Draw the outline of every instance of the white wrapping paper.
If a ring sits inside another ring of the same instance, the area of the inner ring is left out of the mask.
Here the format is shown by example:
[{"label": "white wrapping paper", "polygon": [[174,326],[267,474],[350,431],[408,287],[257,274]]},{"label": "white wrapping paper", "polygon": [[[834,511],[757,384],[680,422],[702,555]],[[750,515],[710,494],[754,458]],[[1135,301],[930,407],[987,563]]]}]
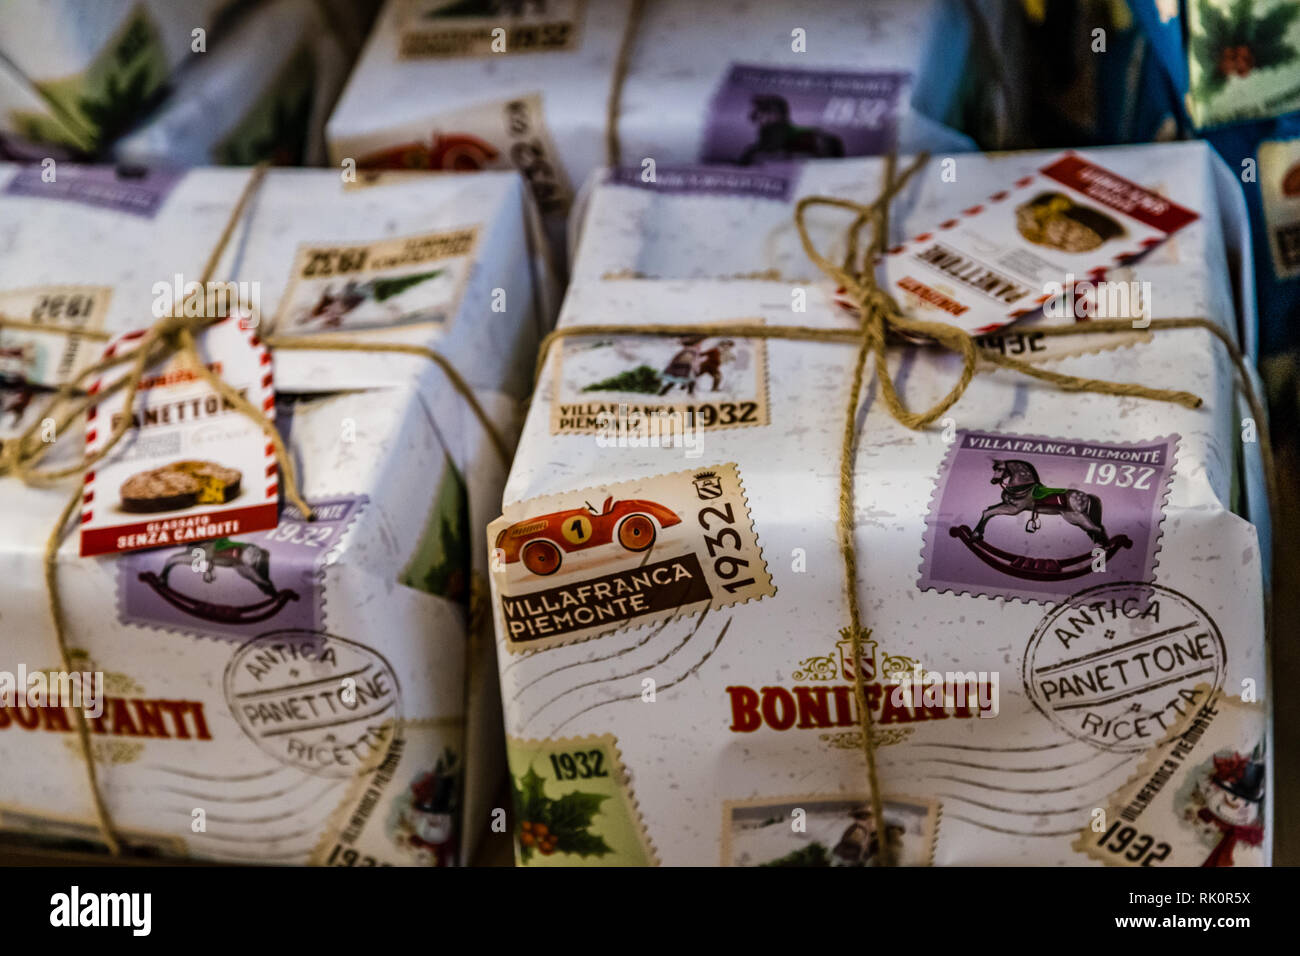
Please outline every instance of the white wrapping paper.
[{"label": "white wrapping paper", "polygon": [[[799,254],[788,203],[607,186],[595,190],[561,324],[627,324],[630,335],[566,339],[554,347],[530,409],[499,519],[488,530],[508,748],[520,812],[519,857],[526,864],[875,865],[884,837],[902,864],[1251,865],[1270,861],[1272,800],[1261,550],[1268,517],[1257,486],[1242,479],[1259,462],[1227,357],[1206,331],[1176,331],[1051,361],[1063,373],[1193,392],[1205,401],[1198,410],[1136,398],[1064,392],[1002,370],[977,375],[959,402],[930,430],[910,432],[890,416],[869,366],[854,451],[854,539],[865,654],[853,661],[837,528],[840,450],[853,346],[730,336],[638,338],[638,324],[741,322],[851,329],[853,320]],[[1243,230],[1206,148],[1196,145],[1088,152],[1090,158],[1198,211],[1200,218],[1121,277],[1148,282],[1154,316],[1206,316],[1230,331],[1253,318],[1237,255]],[[894,208],[897,235],[910,235],[1041,164],[1046,154],[958,158],[958,190],[932,165]],[[958,379],[958,358],[931,347],[892,347],[887,364],[907,405],[924,410]],[[808,165],[796,191],[870,199],[878,179],[876,160]],[[887,835],[875,833],[852,688],[861,666],[873,717]],[[688,440],[641,442],[637,424],[659,410],[682,416]],[[817,217],[813,237],[834,261],[834,219]],[[1030,348],[1032,329],[1003,339],[1009,353]],[[772,269],[782,281],[715,278]],[[610,271],[654,277],[600,281]]]}]

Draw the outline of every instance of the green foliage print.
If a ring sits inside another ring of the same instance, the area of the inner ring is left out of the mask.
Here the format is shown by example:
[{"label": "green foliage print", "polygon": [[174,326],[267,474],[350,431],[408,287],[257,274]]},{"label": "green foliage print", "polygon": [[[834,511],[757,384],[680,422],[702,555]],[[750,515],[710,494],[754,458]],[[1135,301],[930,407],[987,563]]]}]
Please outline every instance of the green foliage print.
[{"label": "green foliage print", "polygon": [[1296,49],[1286,41],[1286,33],[1300,12],[1300,3],[1282,2],[1266,13],[1256,16],[1251,0],[1235,0],[1225,13],[1208,0],[1199,0],[1197,10],[1200,29],[1191,39],[1191,51],[1201,71],[1195,94],[1203,100],[1221,92],[1232,77],[1244,77],[1256,70],[1273,69],[1292,63],[1298,56]]},{"label": "green foliage print", "polygon": [[649,394],[658,394],[664,384],[658,372],[650,366],[642,364],[631,370],[622,372],[614,376],[585,386],[582,392],[605,391],[616,391]]},{"label": "green foliage print", "polygon": [[574,791],[554,799],[545,794],[545,781],[531,767],[518,782],[512,777],[512,790],[518,821],[517,833],[522,861],[526,862],[536,853],[547,855],[557,852],[572,854],[583,857],[608,855],[614,851],[600,835],[589,832],[593,821],[607,795]]}]

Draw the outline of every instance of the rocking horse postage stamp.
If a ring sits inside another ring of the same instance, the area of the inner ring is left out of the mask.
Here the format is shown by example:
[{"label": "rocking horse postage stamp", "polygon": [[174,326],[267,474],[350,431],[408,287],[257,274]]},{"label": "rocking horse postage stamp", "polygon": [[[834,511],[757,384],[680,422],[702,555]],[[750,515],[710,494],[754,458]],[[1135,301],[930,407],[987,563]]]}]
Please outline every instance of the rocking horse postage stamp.
[{"label": "rocking horse postage stamp", "polygon": [[958,430],[941,466],[926,522],[918,588],[1037,602],[1061,600],[1085,585],[1152,580],[1179,436],[1173,435],[1137,443],[1104,443],[1041,436]]},{"label": "rocking horse postage stamp", "polygon": [[762,553],[737,466],[730,463],[522,501],[508,506],[487,531],[499,612],[498,628],[508,652],[517,653],[585,640],[708,608],[720,609],[776,593]]},{"label": "rocking horse postage stamp", "polygon": [[[635,441],[674,447],[682,443],[686,431],[769,425],[766,343],[761,339],[692,335],[677,337],[622,335],[609,338],[575,338],[562,341],[557,351],[551,403],[551,434],[596,434]],[[737,322],[762,322],[753,318]]]},{"label": "rocking horse postage stamp", "polygon": [[1187,713],[1142,760],[1135,775],[1092,814],[1072,848],[1109,866],[1175,866],[1226,867],[1263,864],[1265,860],[1266,813],[1265,708],[1200,685],[1201,704]]},{"label": "rocking horse postage stamp", "polygon": [[307,522],[292,503],[286,503],[277,526],[268,530],[174,547],[131,552],[118,559],[118,616],[122,623],[161,628],[239,643],[272,628],[320,629],[325,626],[326,606],[323,582],[323,564],[367,502],[367,495],[337,496],[312,502],[315,521]]}]

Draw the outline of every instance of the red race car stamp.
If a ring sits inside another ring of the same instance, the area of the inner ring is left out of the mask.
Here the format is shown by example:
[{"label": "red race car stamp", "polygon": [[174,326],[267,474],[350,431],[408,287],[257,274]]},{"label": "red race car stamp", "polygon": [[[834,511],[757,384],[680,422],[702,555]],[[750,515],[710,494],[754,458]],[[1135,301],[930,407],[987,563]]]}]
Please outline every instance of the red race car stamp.
[{"label": "red race car stamp", "polygon": [[512,653],[576,642],[710,607],[722,608],[775,593],[750,515],[736,464],[725,464],[525,501],[510,506],[488,529],[493,574],[507,648]]}]

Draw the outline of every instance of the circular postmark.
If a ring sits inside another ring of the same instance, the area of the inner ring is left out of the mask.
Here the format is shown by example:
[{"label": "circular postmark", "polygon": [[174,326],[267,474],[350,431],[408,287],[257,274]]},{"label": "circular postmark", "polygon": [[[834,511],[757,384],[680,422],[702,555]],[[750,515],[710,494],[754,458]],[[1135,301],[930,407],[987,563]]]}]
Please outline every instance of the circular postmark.
[{"label": "circular postmark", "polygon": [[1175,722],[1205,699],[1205,684],[1216,691],[1222,684],[1226,658],[1224,642],[1216,623],[1196,602],[1169,587],[1143,582],[1115,582],[1082,590],[1058,604],[1040,622],[1027,646],[1023,668],[1024,685],[1030,698],[1044,716],[1076,738],[1106,751],[1141,752],[1158,742]]},{"label": "circular postmark", "polygon": [[287,629],[262,634],[239,647],[226,667],[223,684],[227,704],[240,726],[261,749],[279,761],[321,776],[348,777],[377,765],[388,751],[401,715],[399,684],[393,669],[380,654],[360,644],[318,631]]}]

